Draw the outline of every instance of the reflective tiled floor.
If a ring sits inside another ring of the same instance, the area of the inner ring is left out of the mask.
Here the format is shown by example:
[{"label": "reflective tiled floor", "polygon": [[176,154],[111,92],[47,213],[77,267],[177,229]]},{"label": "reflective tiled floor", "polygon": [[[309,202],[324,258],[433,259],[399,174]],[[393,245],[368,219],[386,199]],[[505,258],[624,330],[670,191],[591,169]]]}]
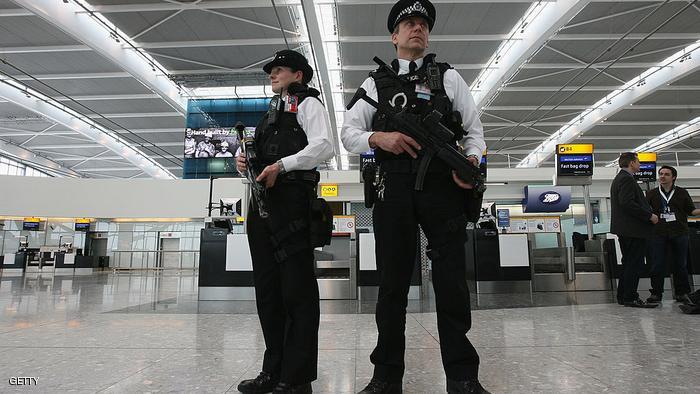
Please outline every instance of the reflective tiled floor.
[{"label": "reflective tiled floor", "polygon": [[[253,302],[196,302],[197,278],[191,274],[125,274],[97,273],[86,276],[0,276],[0,392],[188,392],[234,392],[239,379],[257,374],[264,346]],[[671,300],[654,310],[639,310],[617,306],[607,291],[575,294],[495,295],[474,297],[473,327],[469,335],[481,353],[481,382],[494,393],[639,393],[698,392],[700,385],[700,317],[681,314]],[[372,302],[323,302],[320,332],[319,378],[313,385],[315,392],[348,393],[361,389],[373,372],[368,358],[376,339]],[[431,300],[411,303],[407,324],[407,371],[404,381],[405,393],[444,393],[444,387],[434,310]],[[37,386],[21,387],[8,385],[11,377],[37,377]]]}]

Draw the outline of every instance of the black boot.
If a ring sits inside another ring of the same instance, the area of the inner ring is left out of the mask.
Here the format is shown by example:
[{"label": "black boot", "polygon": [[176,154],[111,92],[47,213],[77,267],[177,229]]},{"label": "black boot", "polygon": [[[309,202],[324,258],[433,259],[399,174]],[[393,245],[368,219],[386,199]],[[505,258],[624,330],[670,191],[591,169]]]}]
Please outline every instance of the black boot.
[{"label": "black boot", "polygon": [[662,300],[662,296],[659,294],[653,294],[653,293],[647,298],[646,302],[649,303],[660,304]]},{"label": "black boot", "polygon": [[447,379],[447,392],[451,394],[491,394],[483,388],[478,379],[474,379],[463,381],[459,381]]},{"label": "black boot", "polygon": [[306,383],[298,385],[293,385],[281,382],[275,386],[273,393],[286,394],[308,394],[312,393],[312,388],[311,383]]},{"label": "black boot", "polygon": [[256,378],[252,379],[244,380],[237,386],[237,390],[242,393],[249,394],[258,394],[271,393],[279,381],[279,378],[274,377],[270,374],[266,372],[262,371]]},{"label": "black boot", "polygon": [[357,394],[402,394],[402,387],[401,383],[392,383],[375,379],[373,378],[365,388]]}]

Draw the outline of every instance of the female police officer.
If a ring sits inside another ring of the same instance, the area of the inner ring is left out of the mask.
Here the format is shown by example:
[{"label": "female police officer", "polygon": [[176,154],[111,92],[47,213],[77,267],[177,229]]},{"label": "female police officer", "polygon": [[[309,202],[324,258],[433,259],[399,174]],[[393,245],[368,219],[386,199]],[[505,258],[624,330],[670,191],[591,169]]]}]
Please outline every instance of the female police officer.
[{"label": "female police officer", "polygon": [[[311,393],[311,383],[317,376],[319,309],[318,287],[314,272],[314,261],[309,232],[309,205],[316,194],[315,187],[318,181],[318,173],[314,170],[320,163],[332,157],[333,149],[327,114],[323,105],[318,98],[319,92],[307,86],[313,73],[306,58],[293,50],[284,50],[276,53],[275,59],[262,68],[269,75],[272,89],[280,97],[272,100],[270,109],[257,126],[255,134],[255,147],[258,158],[258,181],[265,185],[269,216],[262,219],[255,203],[249,209],[247,229],[252,258],[257,307],[266,346],[261,373],[256,378],[242,381],[237,389],[244,393]],[[240,173],[248,170],[245,155],[237,155],[237,166]]]}]

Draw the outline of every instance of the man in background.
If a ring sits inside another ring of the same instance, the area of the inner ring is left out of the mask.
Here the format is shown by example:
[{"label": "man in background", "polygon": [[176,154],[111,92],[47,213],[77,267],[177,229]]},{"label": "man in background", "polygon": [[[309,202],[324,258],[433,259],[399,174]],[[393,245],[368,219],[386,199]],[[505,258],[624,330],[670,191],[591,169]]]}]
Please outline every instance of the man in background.
[{"label": "man in background", "polygon": [[619,304],[629,307],[648,308],[653,308],[659,305],[654,303],[648,303],[640,299],[637,291],[640,273],[644,266],[644,259],[647,246],[647,239],[652,235],[653,227],[659,220],[658,216],[654,214],[641,189],[632,175],[640,170],[640,163],[635,152],[626,152],[619,157],[619,165],[621,169],[612,182],[610,193],[611,199],[611,233],[618,234],[622,255],[623,274],[618,283],[617,299]]},{"label": "man in background", "polygon": [[663,295],[667,251],[671,252],[671,264],[673,272],[673,282],[675,290],[676,300],[688,304],[694,303],[688,296],[691,291],[688,274],[687,263],[689,237],[688,216],[700,215],[700,209],[696,209],[691,197],[686,189],[676,186],[677,170],[670,166],[662,166],[658,171],[659,187],[648,191],[646,197],[655,214],[659,216],[659,222],[654,228],[654,232],[651,241],[651,295],[646,301],[650,303],[660,303]]}]

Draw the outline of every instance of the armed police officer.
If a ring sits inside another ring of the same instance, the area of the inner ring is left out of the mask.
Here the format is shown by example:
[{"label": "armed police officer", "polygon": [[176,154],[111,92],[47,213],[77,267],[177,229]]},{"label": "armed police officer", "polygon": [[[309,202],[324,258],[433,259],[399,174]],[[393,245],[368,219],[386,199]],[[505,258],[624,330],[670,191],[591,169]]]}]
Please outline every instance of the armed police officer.
[{"label": "armed police officer", "polygon": [[[378,168],[374,183],[377,189],[373,212],[373,219],[377,264],[380,277],[379,293],[376,309],[378,341],[370,357],[375,369],[372,379],[361,393],[401,393],[404,370],[405,332],[407,297],[415,262],[417,243],[417,225],[421,226],[428,240],[428,254],[432,261],[432,280],[435,291],[438,327],[443,365],[447,378],[447,392],[452,393],[486,393],[478,380],[479,356],[466,336],[471,324],[469,292],[466,281],[464,244],[466,237],[467,216],[468,193],[473,193],[473,185],[457,176],[441,159],[434,158],[430,162],[422,182],[416,183],[422,157],[421,146],[389,118],[364,101],[358,101],[346,114],[341,133],[343,144],[349,152],[360,153],[374,149]],[[401,0],[391,8],[387,26],[397,53],[397,59],[371,73],[361,86],[371,99],[405,109],[418,123],[435,109],[444,115],[441,122],[455,132],[454,145],[458,144],[473,165],[477,166],[486,147],[475,103],[463,78],[447,64],[436,62],[434,54],[424,55],[436,14],[434,6],[427,0]]]},{"label": "armed police officer", "polygon": [[[334,153],[326,110],[318,97],[320,92],[308,86],[313,72],[306,58],[299,53],[291,50],[278,51],[274,59],[262,68],[270,77],[272,90],[278,95],[272,99],[269,111],[258,124],[255,133],[255,148],[258,161],[257,180],[265,185],[267,215],[261,216],[257,205],[252,203],[249,210],[247,228],[249,244],[252,258],[257,307],[266,346],[261,371],[256,378],[242,381],[238,386],[239,392],[247,393],[311,393],[311,382],[317,378],[319,311],[319,292],[314,270],[313,248],[310,241],[309,220],[310,203],[316,196],[318,173],[315,169],[320,163],[332,157]],[[239,172],[248,170],[245,155],[239,154],[236,159]]]}]

